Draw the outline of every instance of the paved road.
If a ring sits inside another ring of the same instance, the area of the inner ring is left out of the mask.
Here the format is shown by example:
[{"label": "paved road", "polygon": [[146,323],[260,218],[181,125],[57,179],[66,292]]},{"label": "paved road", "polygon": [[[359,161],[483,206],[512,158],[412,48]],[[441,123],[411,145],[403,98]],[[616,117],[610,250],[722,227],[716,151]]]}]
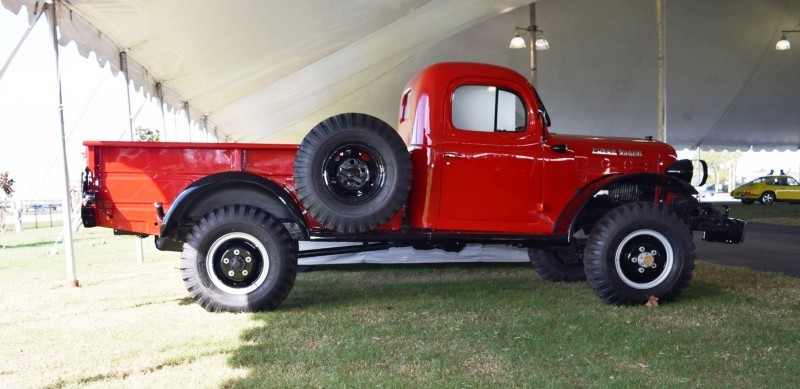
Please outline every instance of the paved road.
[{"label": "paved road", "polygon": [[725,265],[744,266],[758,270],[779,272],[792,276],[800,277],[800,226],[784,226],[754,223],[748,223],[743,244],[733,245],[718,243],[710,243],[703,241],[701,233],[695,233],[695,239],[697,259]]}]

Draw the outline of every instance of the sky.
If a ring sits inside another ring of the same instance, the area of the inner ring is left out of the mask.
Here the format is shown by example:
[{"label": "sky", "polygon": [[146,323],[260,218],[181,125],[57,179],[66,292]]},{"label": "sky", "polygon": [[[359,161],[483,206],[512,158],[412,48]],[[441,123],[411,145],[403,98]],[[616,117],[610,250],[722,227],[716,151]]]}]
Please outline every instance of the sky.
[{"label": "sky", "polygon": [[[0,171],[8,171],[15,182],[15,198],[27,200],[60,200],[64,189],[60,150],[61,128],[58,110],[58,94],[52,36],[47,22],[43,17],[36,25],[0,80]],[[77,186],[84,165],[82,141],[87,140],[130,140],[127,97],[124,79],[121,73],[114,77],[108,65],[100,67],[92,54],[88,59],[79,55],[73,43],[62,49],[60,58],[68,165],[71,184]],[[167,141],[188,141],[190,130],[184,115],[168,111],[167,116],[162,118],[159,105],[134,90],[131,104],[134,115],[134,125],[161,130],[166,125]],[[800,152],[774,153],[745,152],[739,164],[739,174],[748,177],[764,174],[771,169],[785,169],[797,178],[800,167]],[[16,15],[0,6],[0,64],[4,64],[28,27],[26,10]],[[195,126],[194,140],[201,139],[205,136]],[[691,156],[694,152],[681,153]]]}]

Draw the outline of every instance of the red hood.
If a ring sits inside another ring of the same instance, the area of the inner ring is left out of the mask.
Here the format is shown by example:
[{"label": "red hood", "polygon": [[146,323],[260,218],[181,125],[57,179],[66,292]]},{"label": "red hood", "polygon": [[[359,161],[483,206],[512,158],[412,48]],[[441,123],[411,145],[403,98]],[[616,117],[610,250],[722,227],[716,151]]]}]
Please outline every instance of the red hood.
[{"label": "red hood", "polygon": [[548,143],[551,147],[561,144],[566,145],[568,150],[567,154],[575,160],[577,170],[587,175],[590,181],[601,176],[618,173],[638,173],[643,172],[664,173],[667,167],[677,160],[677,155],[674,148],[665,143],[647,139],[612,137],[598,137],[551,134]]}]

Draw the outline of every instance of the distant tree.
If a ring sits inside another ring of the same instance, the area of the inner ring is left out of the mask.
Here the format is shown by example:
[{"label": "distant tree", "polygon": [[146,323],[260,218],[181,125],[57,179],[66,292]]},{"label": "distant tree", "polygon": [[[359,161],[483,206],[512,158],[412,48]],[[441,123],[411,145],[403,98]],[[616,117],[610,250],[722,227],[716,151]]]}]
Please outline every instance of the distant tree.
[{"label": "distant tree", "polygon": [[5,172],[0,172],[0,189],[2,189],[2,196],[0,196],[0,231],[5,231],[6,223],[5,224],[6,206],[6,199],[12,197],[14,190],[13,188],[14,180],[9,178],[9,174],[6,170]]},{"label": "distant tree", "polygon": [[160,134],[158,129],[154,130],[140,126],[137,126],[134,130],[135,140],[139,141],[152,142],[158,142],[160,139]]},{"label": "distant tree", "polygon": [[11,197],[14,191],[13,188],[14,180],[9,178],[9,174],[6,170],[5,172],[0,172],[0,187],[3,191],[7,197]]},{"label": "distant tree", "polygon": [[706,161],[708,165],[709,174],[709,178],[708,182],[713,182],[717,184],[728,182],[728,171],[736,160],[741,157],[741,153],[737,151],[729,152],[731,151],[711,151],[703,154],[702,159]]}]

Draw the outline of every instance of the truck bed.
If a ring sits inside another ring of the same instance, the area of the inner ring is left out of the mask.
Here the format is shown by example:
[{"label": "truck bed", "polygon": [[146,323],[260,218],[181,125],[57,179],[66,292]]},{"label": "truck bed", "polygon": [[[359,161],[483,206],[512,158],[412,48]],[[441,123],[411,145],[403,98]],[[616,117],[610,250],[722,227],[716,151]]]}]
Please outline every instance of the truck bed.
[{"label": "truck bed", "polygon": [[153,204],[160,201],[167,211],[175,198],[194,181],[212,174],[224,172],[249,172],[265,177],[287,189],[289,193],[294,194],[292,173],[294,157],[298,149],[298,145],[218,143],[135,142],[88,141],[83,144],[87,147],[86,164],[94,174],[93,183],[97,189],[97,201],[101,210],[96,225],[139,234],[158,235],[160,231],[160,221]]}]

